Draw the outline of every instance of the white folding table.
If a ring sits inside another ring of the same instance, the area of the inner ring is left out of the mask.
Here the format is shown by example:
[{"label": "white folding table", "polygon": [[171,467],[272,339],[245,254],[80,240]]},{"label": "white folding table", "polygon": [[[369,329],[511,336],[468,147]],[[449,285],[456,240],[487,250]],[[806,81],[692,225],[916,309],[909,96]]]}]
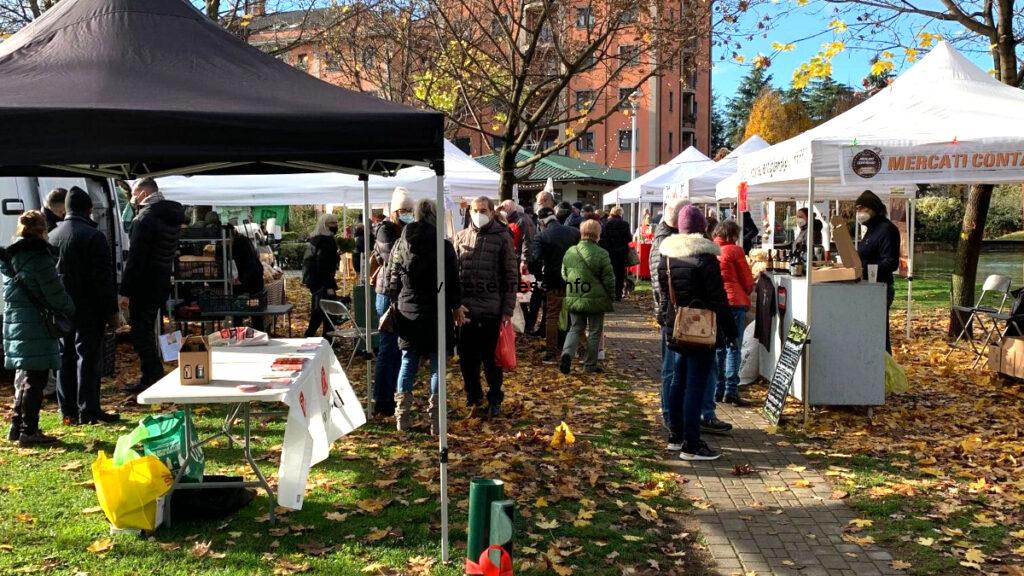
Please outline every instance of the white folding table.
[{"label": "white folding table", "polygon": [[[170,526],[170,496],[174,490],[252,487],[262,487],[268,494],[270,521],[274,521],[275,493],[253,457],[251,450],[251,416],[280,412],[252,412],[251,404],[258,402],[286,404],[288,417],[280,466],[277,504],[294,509],[301,508],[309,467],[325,459],[334,440],[365,423],[365,413],[330,345],[321,338],[303,339],[273,339],[265,346],[212,349],[212,382],[207,385],[181,385],[177,369],[137,396],[138,404],[182,404],[188,425],[192,424],[192,405],[226,404],[230,407],[221,428],[207,437],[199,437],[195,446],[191,445],[190,435],[186,434],[186,457],[165,500],[164,522]],[[222,437],[241,446],[245,460],[259,481],[181,483],[181,475],[193,459],[193,450]],[[270,372],[274,359],[287,356],[303,356],[306,360],[303,369],[290,385],[271,385],[265,378]],[[241,440],[235,437],[231,428],[240,417],[244,431]],[[268,387],[254,392],[242,392],[238,386],[253,384]],[[308,343],[319,344],[314,350],[299,350]]]}]

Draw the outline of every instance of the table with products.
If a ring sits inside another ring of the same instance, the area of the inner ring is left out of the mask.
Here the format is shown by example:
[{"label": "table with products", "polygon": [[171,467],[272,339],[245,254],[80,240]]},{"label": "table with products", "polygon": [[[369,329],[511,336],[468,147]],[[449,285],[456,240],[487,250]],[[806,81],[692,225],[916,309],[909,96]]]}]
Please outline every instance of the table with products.
[{"label": "table with products", "polygon": [[[814,282],[813,287],[811,318],[807,349],[810,356],[810,387],[808,391],[809,405],[826,405],[875,406],[885,404],[885,359],[886,285],[882,283],[861,282]],[[806,276],[794,277],[788,274],[766,272],[775,293],[775,314],[771,317],[768,348],[761,344],[759,355],[759,373],[767,379],[771,378],[783,349],[782,335],[786,334],[794,318],[805,323],[808,285]],[[796,368],[790,394],[803,402],[803,360]],[[785,290],[785,311],[778,310],[780,286]]]},{"label": "table with products", "polygon": [[[263,414],[252,411],[253,403],[284,403],[287,407],[287,419],[278,475],[277,504],[290,509],[301,509],[310,467],[326,459],[333,441],[364,424],[367,420],[362,406],[329,344],[321,338],[303,339],[276,339],[263,346],[233,347],[216,347],[212,349],[211,382],[205,385],[182,385],[178,370],[173,371],[137,397],[138,404],[182,404],[187,421],[192,422],[192,405],[228,404],[228,413],[220,429],[207,436],[199,435],[197,448],[222,437],[242,448],[244,458],[258,480],[253,482],[225,482],[182,483],[177,476],[171,490],[240,487],[261,487],[266,490],[270,504],[270,519],[274,517],[274,492],[252,454],[251,445],[252,416]],[[186,446],[187,458],[180,470],[186,470],[195,447]],[[242,425],[241,437],[237,437],[233,428],[236,421]],[[169,507],[165,512],[165,523],[170,522]],[[170,491],[164,502],[170,503]]]}]

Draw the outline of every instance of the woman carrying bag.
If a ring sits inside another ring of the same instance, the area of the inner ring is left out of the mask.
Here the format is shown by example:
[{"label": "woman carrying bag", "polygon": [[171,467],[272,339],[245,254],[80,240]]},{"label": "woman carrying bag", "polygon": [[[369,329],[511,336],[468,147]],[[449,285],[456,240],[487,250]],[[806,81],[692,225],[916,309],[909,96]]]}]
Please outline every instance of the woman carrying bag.
[{"label": "woman carrying bag", "polygon": [[[678,384],[670,389],[671,413],[683,415],[670,423],[672,434],[669,444],[671,448],[681,448],[680,458],[684,460],[716,460],[721,454],[711,448],[700,438],[701,410],[706,386],[715,363],[715,348],[736,341],[737,332],[728,303],[718,259],[721,248],[704,236],[708,222],[699,209],[691,205],[683,208],[676,219],[679,233],[666,238],[660,245],[661,258],[657,270],[659,285],[665,286],[670,300],[665,318],[670,336],[668,346],[678,352],[674,377]],[[693,327],[701,322],[710,330],[701,335],[693,333]],[[688,326],[675,325],[681,313],[687,318]]]},{"label": "woman carrying bag", "polygon": [[17,229],[17,240],[0,255],[0,265],[4,278],[5,307],[3,333],[3,344],[6,368],[25,372],[25,378],[16,378],[15,382],[23,382],[22,388],[16,389],[14,412],[7,439],[18,442],[22,447],[57,443],[57,439],[42,433],[38,426],[44,390],[51,370],[59,370],[61,363],[59,347],[60,327],[71,328],[66,319],[74,315],[74,306],[57,276],[55,259],[46,240],[47,234],[46,219],[41,212],[33,210],[20,215]]}]

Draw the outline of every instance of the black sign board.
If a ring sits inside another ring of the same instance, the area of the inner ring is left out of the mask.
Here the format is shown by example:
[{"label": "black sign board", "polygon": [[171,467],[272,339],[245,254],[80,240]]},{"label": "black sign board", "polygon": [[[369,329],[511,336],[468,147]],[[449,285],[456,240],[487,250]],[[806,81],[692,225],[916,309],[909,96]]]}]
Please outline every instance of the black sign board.
[{"label": "black sign board", "polygon": [[794,320],[785,339],[782,351],[770,382],[767,396],[763,410],[763,414],[772,425],[777,425],[780,420],[787,395],[792,385],[793,379],[807,339],[808,331],[807,325],[798,321]]}]

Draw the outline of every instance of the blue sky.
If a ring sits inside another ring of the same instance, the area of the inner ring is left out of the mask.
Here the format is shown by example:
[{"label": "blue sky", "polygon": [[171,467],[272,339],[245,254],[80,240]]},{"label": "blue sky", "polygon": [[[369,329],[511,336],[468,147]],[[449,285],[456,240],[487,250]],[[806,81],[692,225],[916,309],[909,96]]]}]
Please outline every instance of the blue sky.
[{"label": "blue sky", "polygon": [[[779,87],[789,87],[794,70],[821,50],[822,44],[836,39],[848,40],[848,34],[837,35],[828,30],[831,20],[837,17],[834,6],[820,1],[799,7],[791,0],[780,0],[761,5],[761,13],[772,14],[772,29],[766,33],[767,38],[757,36],[752,40],[742,40],[740,48],[724,49],[717,46],[713,50],[712,87],[721,104],[733,96],[741,78],[750,71],[750,64],[758,53],[772,55],[772,42],[789,43],[818,32],[824,32],[816,37],[797,42],[795,51],[777,54],[773,59],[770,68],[774,84]],[[858,88],[870,69],[869,61],[875,50],[855,49],[848,41],[848,49],[834,58],[832,62],[834,80]],[[963,31],[959,27],[940,29],[935,23],[916,17],[900,24],[899,39],[909,43],[917,31],[925,30],[951,37],[954,31]],[[992,67],[991,60],[986,53],[978,51],[979,45],[975,43],[956,42],[957,47],[962,50],[974,48],[973,52],[964,53],[985,71]],[[902,50],[896,49],[894,61],[897,73],[906,68]],[[740,21],[739,30],[750,30],[752,22],[756,23],[758,15],[752,14]],[[746,58],[744,63],[737,63],[731,58],[733,50]],[[876,40],[884,42],[893,36],[884,32]],[[923,6],[930,7],[938,0],[924,0]],[[837,15],[852,26],[852,17]],[[920,50],[920,56],[925,55],[925,50]],[[724,52],[725,60],[718,59]]]}]

